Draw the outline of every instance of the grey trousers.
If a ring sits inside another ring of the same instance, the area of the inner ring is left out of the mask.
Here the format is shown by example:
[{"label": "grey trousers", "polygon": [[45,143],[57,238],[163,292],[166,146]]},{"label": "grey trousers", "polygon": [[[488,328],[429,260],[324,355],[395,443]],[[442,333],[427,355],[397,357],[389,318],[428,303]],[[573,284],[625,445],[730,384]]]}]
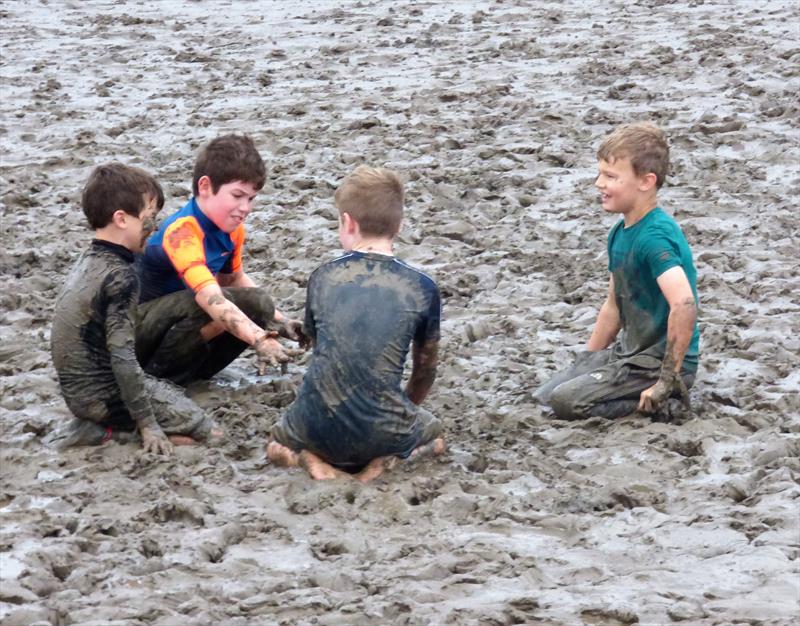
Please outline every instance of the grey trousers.
[{"label": "grey trousers", "polygon": [[[190,436],[198,441],[206,441],[214,425],[213,421],[194,401],[186,396],[183,389],[167,381],[145,375],[144,382],[146,391],[157,422],[165,434]],[[139,435],[135,424],[121,399],[115,399],[108,407],[108,415],[98,422],[87,418],[82,405],[75,400],[66,402],[76,417],[69,423],[51,433],[45,440],[48,444],[62,450],[74,446],[98,445],[110,438],[123,442],[138,439]]]},{"label": "grey trousers", "polygon": [[[612,348],[600,351],[579,353],[572,366],[558,373],[534,393],[534,398],[551,408],[558,418],[572,420],[597,416],[609,418],[621,417],[634,412],[637,408],[641,392],[650,387],[658,380],[663,360],[655,355],[644,352],[629,358],[614,359]],[[696,374],[683,369],[681,376],[688,389],[692,386]]]},{"label": "grey trousers", "polygon": [[[202,337],[199,331],[212,320],[196,302],[194,293],[188,289],[163,296],[139,305],[136,327],[136,356],[145,372],[159,378],[167,379],[181,385],[186,385],[192,382],[211,378],[234,360],[247,348],[247,344],[225,331],[207,343]],[[261,288],[222,288],[224,295],[252,320],[263,328],[274,319],[274,304],[269,295]]]}]

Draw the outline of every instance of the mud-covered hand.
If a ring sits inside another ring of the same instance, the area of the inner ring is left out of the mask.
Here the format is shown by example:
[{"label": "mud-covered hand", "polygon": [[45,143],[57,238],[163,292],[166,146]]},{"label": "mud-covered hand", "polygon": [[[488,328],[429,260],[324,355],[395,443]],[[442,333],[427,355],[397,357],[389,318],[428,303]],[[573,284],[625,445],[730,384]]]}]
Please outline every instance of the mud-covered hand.
[{"label": "mud-covered hand", "polygon": [[274,337],[278,334],[274,332],[267,332],[255,343],[253,347],[256,352],[259,365],[259,375],[265,375],[269,367],[281,367],[289,361],[289,356],[281,345]]},{"label": "mud-covered hand", "polygon": [[310,345],[310,339],[303,331],[303,324],[301,320],[297,319],[284,319],[279,325],[277,329],[278,334],[282,337],[297,342],[302,350],[306,350]]},{"label": "mud-covered hand", "polygon": [[142,440],[142,448],[145,453],[153,453],[168,456],[174,452],[174,447],[159,426],[153,427],[143,427],[140,429]]},{"label": "mud-covered hand", "polygon": [[666,374],[663,373],[657,382],[652,386],[641,393],[638,410],[648,414],[657,412],[666,400],[677,391],[680,396],[684,406],[688,411],[690,404],[688,390],[681,377],[675,373],[671,372]]}]

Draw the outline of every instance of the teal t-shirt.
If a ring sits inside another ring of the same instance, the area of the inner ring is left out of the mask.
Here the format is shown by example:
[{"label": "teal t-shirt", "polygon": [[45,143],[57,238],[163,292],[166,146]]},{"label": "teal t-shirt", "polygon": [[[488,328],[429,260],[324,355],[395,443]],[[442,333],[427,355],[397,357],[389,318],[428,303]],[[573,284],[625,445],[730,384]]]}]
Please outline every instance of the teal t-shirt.
[{"label": "teal t-shirt", "polygon": [[[669,312],[670,308],[656,280],[662,273],[676,266],[682,267],[688,279],[697,303],[696,274],[689,246],[678,224],[660,208],[656,207],[635,224],[625,229],[622,219],[610,231],[608,238],[609,271],[614,277],[615,296],[621,319],[622,331],[614,347],[615,357],[628,358],[645,351],[662,359],[665,353]],[[693,372],[697,367],[699,351],[699,329],[696,321],[694,331],[683,365],[684,369]]]}]

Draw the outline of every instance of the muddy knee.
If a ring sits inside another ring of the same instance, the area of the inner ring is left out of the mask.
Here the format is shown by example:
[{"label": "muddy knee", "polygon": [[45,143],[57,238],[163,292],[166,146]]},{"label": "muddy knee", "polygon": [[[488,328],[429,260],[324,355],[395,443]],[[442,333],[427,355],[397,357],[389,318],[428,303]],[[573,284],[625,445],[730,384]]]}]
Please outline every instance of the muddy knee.
[{"label": "muddy knee", "polygon": [[582,419],[586,418],[585,409],[579,406],[579,398],[571,385],[563,384],[557,387],[551,392],[549,400],[549,405],[558,418],[568,420]]},{"label": "muddy knee", "polygon": [[247,288],[243,287],[238,288],[223,288],[223,292],[226,298],[232,302],[248,316],[252,320],[263,327],[273,320],[275,311],[275,306],[273,300],[264,288],[254,287]]}]

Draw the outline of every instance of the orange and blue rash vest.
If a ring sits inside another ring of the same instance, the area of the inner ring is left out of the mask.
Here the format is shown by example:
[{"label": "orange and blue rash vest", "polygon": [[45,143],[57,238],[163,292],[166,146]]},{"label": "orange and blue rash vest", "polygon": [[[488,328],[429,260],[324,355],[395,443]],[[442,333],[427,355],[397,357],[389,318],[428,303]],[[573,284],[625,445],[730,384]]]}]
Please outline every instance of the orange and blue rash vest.
[{"label": "orange and blue rash vest", "polygon": [[137,267],[141,285],[140,302],[146,302],[165,295],[188,288],[197,293],[208,284],[215,282],[217,273],[234,273],[242,269],[242,253],[245,236],[244,224],[240,224],[232,233],[228,234],[218,228],[200,209],[193,197],[184,207],[164,221],[157,230],[148,240],[142,255],[138,258]]}]

